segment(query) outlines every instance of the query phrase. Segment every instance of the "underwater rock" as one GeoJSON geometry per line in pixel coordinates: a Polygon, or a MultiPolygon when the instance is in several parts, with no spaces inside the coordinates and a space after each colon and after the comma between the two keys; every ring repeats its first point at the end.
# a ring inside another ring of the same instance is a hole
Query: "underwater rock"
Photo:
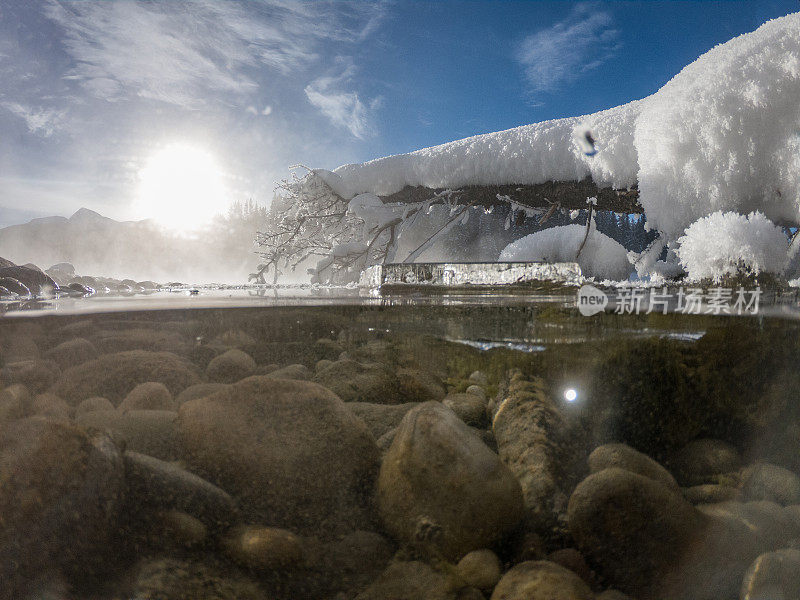
{"type": "Polygon", "coordinates": [[[473,394],[461,393],[455,393],[445,397],[442,403],[455,412],[458,417],[468,425],[475,427],[482,427],[486,426],[488,421],[486,413],[487,407],[487,402],[478,396],[473,394]]]}
{"type": "Polygon", "coordinates": [[[552,562],[570,570],[579,576],[590,587],[595,584],[592,571],[588,566],[582,554],[574,548],[564,548],[554,551],[547,555],[546,561],[552,562]]]}
{"type": "Polygon", "coordinates": [[[782,599],[786,600],[800,598],[800,551],[793,549],[783,549],[771,552],[758,556],[744,575],[739,596],[740,600],[765,600],[782,599]]]}
{"type": "Polygon", "coordinates": [[[177,395],[176,399],[176,404],[179,406],[190,400],[209,396],[221,390],[226,388],[228,384],[216,383],[200,383],[187,388],[177,395]]]}
{"type": "Polygon", "coordinates": [[[702,504],[711,504],[735,500],[739,497],[740,493],[738,489],[732,486],[712,484],[704,484],[681,489],[685,499],[693,505],[702,504]]]}
{"type": "Polygon", "coordinates": [[[488,378],[484,372],[480,371],[473,371],[469,376],[468,380],[472,383],[476,385],[480,386],[484,388],[488,387],[488,378]]]}
{"type": "Polygon", "coordinates": [[[159,510],[180,510],[198,519],[213,530],[223,529],[238,521],[238,511],[235,501],[228,493],[202,478],[171,463],[146,455],[126,450],[124,457],[128,487],[132,504],[136,506],[150,506],[159,510]]]}
{"type": "Polygon", "coordinates": [[[499,559],[495,553],[487,549],[482,549],[470,552],[463,556],[456,566],[456,572],[468,585],[483,591],[491,591],[500,579],[502,572],[502,566],[499,559]]]}
{"type": "Polygon", "coordinates": [[[253,374],[256,368],[256,364],[252,357],[243,351],[236,349],[231,349],[212,359],[209,363],[206,369],[206,375],[210,381],[218,383],[230,384],[241,380],[253,374]]]}
{"type": "Polygon", "coordinates": [[[369,587],[356,597],[356,600],[386,600],[390,598],[394,600],[457,600],[456,592],[454,587],[445,575],[435,570],[427,564],[417,561],[392,562],[369,587]]]}
{"type": "Polygon", "coordinates": [[[194,560],[183,560],[175,558],[149,558],[141,562],[135,569],[135,580],[127,597],[166,600],[268,600],[266,594],[262,591],[257,583],[239,572],[211,563],[194,560]]]}
{"type": "Polygon", "coordinates": [[[371,527],[370,503],[379,457],[374,439],[362,421],[356,417],[336,395],[321,386],[308,382],[254,376],[241,381],[211,396],[186,402],[179,408],[179,428],[187,460],[197,471],[235,496],[248,519],[301,532],[311,530],[316,536],[371,527]]]}
{"type": "Polygon", "coordinates": [[[313,381],[331,390],[345,402],[366,402],[386,404],[395,404],[405,401],[400,392],[400,383],[394,373],[387,367],[379,363],[361,363],[349,360],[339,360],[316,372],[313,381]]]}
{"type": "Polygon", "coordinates": [[[595,448],[589,456],[587,460],[591,473],[596,473],[606,468],[617,467],[649,478],[659,482],[672,489],[677,490],[678,484],[670,473],[660,464],[648,456],[624,444],[616,443],[609,443],[595,448]]]}
{"type": "Polygon", "coordinates": [[[328,338],[320,338],[313,344],[313,353],[315,357],[315,362],[321,360],[328,360],[335,361],[344,349],[340,344],[328,338]]]}
{"type": "Polygon", "coordinates": [[[771,500],[783,506],[800,503],[800,477],[788,470],[778,466],[767,463],[759,463],[745,469],[743,475],[742,494],[745,499],[754,500],[771,500]]]}
{"type": "Polygon", "coordinates": [[[447,392],[446,387],[439,377],[430,372],[419,369],[403,368],[397,371],[401,394],[404,402],[423,402],[433,400],[442,400],[445,396],[447,392]]]}
{"type": "Polygon", "coordinates": [[[89,559],[96,551],[108,551],[108,534],[114,530],[118,511],[124,491],[124,470],[121,454],[106,435],[89,436],[73,426],[39,417],[32,417],[8,424],[0,430],[0,516],[0,579],[3,583],[0,595],[3,600],[23,597],[24,586],[44,569],[82,565],[88,569],[89,559]]]}
{"type": "Polygon", "coordinates": [[[491,596],[491,600],[594,600],[594,595],[591,590],[579,576],[564,567],[548,561],[528,561],[516,565],[502,576],[491,596]]]}
{"type": "Polygon", "coordinates": [[[764,541],[757,533],[751,522],[742,520],[729,511],[693,507],[676,492],[653,480],[621,469],[610,468],[591,475],[578,485],[570,498],[568,510],[569,531],[582,553],[601,569],[606,581],[614,587],[637,598],[656,598],[664,600],[714,600],[735,595],[740,583],[741,574],[755,557],[764,551],[764,541]]]}
{"type": "Polygon", "coordinates": [[[637,596],[657,579],[658,575],[670,567],[669,562],[681,555],[703,523],[702,516],[677,493],[650,478],[617,468],[610,468],[590,475],[579,484],[569,499],[568,512],[569,531],[581,552],[601,567],[607,578],[621,589],[637,596]]]}
{"type": "Polygon", "coordinates": [[[92,397],[80,402],[75,409],[75,418],[77,419],[83,415],[91,412],[100,411],[113,411],[114,407],[109,400],[101,397],[92,397]]]}
{"type": "Polygon", "coordinates": [[[328,544],[322,549],[323,555],[320,560],[322,570],[333,576],[333,586],[339,589],[361,591],[374,581],[386,567],[394,553],[395,549],[391,542],[383,536],[377,533],[368,531],[354,531],[341,539],[328,544]]]}
{"type": "Polygon", "coordinates": [[[52,394],[46,393],[37,395],[33,400],[31,404],[30,411],[30,415],[38,415],[56,417],[64,419],[70,419],[72,411],[70,406],[60,398],[52,394]]]}
{"type": "Polygon", "coordinates": [[[23,418],[27,413],[31,397],[27,387],[21,384],[15,384],[4,389],[0,389],[0,424],[9,421],[23,418]]]}
{"type": "Polygon", "coordinates": [[[293,364],[285,367],[270,371],[267,376],[274,378],[278,378],[300,380],[307,380],[311,379],[312,373],[305,365],[299,364],[293,364]]]}
{"type": "Polygon", "coordinates": [[[93,359],[98,357],[98,352],[94,345],[88,339],[82,338],[75,338],[64,342],[47,351],[44,355],[44,357],[55,362],[63,370],[93,359]]]}
{"type": "Polygon", "coordinates": [[[190,344],[184,336],[174,331],[161,329],[133,328],[120,331],[115,330],[95,332],[90,339],[101,353],[111,353],[135,350],[143,350],[153,352],[170,352],[184,357],[189,354],[190,344]]]}
{"type": "Polygon", "coordinates": [[[715,483],[715,477],[721,474],[733,472],[739,469],[741,462],[741,458],[737,450],[731,445],[721,440],[704,438],[692,441],[671,455],[668,462],[671,470],[681,485],[687,487],[710,483],[715,483]]]}
{"type": "Polygon", "coordinates": [[[135,350],[101,356],[71,368],[63,372],[50,391],[61,397],[71,405],[75,405],[84,399],[96,396],[105,397],[115,404],[119,404],[129,392],[139,384],[150,381],[162,382],[174,396],[189,386],[200,383],[200,379],[193,365],[184,359],[174,354],[166,352],[151,352],[140,350],[135,350]]]}
{"type": "Polygon", "coordinates": [[[224,551],[236,562],[248,568],[263,571],[291,571],[301,569],[304,565],[305,560],[302,540],[292,532],[284,529],[269,527],[262,527],[249,525],[237,527],[226,533],[221,542],[224,551]]]}
{"type": "Polygon", "coordinates": [[[473,550],[489,547],[501,539],[515,527],[523,515],[522,492],[511,472],[451,410],[437,402],[427,402],[413,409],[404,417],[392,444],[385,456],[379,474],[376,496],[381,517],[387,529],[399,542],[427,544],[450,559],[456,559],[473,550]],[[432,527],[440,530],[434,540],[420,540],[420,528],[422,522],[430,522],[432,527]]]}
{"type": "Polygon", "coordinates": [[[173,411],[177,410],[177,404],[172,395],[163,383],[156,382],[146,382],[138,385],[130,391],[116,409],[123,413],[133,410],[162,410],[173,411]]]}
{"type": "Polygon", "coordinates": [[[617,590],[613,589],[607,589],[601,593],[596,596],[596,600],[633,600],[631,597],[617,590]]]}
{"type": "Polygon", "coordinates": [[[364,422],[377,441],[389,431],[396,428],[409,411],[419,405],[419,403],[412,403],[394,404],[390,405],[361,402],[349,402],[346,407],[364,422]]]}
{"type": "Polygon", "coordinates": [[[75,417],[77,424],[85,429],[94,428],[106,431],[115,439],[123,442],[128,450],[145,454],[164,460],[177,460],[181,455],[177,430],[177,413],[172,411],[150,410],[133,410],[123,413],[112,408],[111,410],[98,410],[82,414],[75,417]]]}
{"type": "Polygon", "coordinates": [[[466,387],[465,393],[473,394],[479,397],[483,400],[488,403],[487,393],[483,387],[474,384],[466,387]]]}
{"type": "Polygon", "coordinates": [[[698,505],[697,508],[706,515],[730,517],[739,521],[750,529],[759,541],[759,547],[763,551],[776,549],[782,547],[790,540],[796,537],[800,537],[800,531],[791,518],[777,503],[767,501],[745,502],[728,501],[714,504],[698,505]]]}
{"type": "Polygon", "coordinates": [[[557,514],[566,503],[566,497],[560,486],[564,472],[570,463],[568,431],[565,421],[556,406],[544,391],[543,383],[539,380],[525,381],[518,370],[512,370],[502,386],[492,413],[492,429],[500,458],[509,468],[521,485],[525,501],[526,517],[529,526],[538,531],[549,531],[557,521],[557,514]]]}
{"type": "Polygon", "coordinates": [[[40,393],[46,390],[55,382],[61,371],[55,362],[47,360],[35,359],[16,362],[8,362],[0,371],[0,384],[9,385],[17,383],[26,385],[32,393],[40,393]]]}
{"type": "Polygon", "coordinates": [[[205,524],[200,520],[185,512],[178,510],[167,510],[160,513],[159,518],[162,529],[162,535],[172,542],[188,548],[196,546],[203,543],[206,539],[208,534],[208,530],[205,524]]]}

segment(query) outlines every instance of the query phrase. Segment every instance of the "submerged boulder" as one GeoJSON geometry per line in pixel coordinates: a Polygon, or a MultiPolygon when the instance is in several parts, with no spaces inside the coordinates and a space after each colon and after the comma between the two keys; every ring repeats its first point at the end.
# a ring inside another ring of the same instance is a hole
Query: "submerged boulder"
{"type": "Polygon", "coordinates": [[[403,402],[399,380],[389,368],[379,363],[362,363],[347,359],[334,362],[318,370],[313,377],[313,381],[328,388],[338,395],[344,402],[365,402],[387,404],[403,402]]]}
{"type": "Polygon", "coordinates": [[[588,462],[591,473],[595,473],[607,468],[616,467],[630,471],[657,481],[672,489],[677,489],[678,485],[673,476],[660,464],[646,455],[624,444],[612,443],[596,447],[588,457],[588,462]]]}
{"type": "Polygon", "coordinates": [[[503,576],[495,587],[490,600],[592,600],[594,595],[589,587],[580,577],[571,571],[555,563],[547,561],[528,561],[516,565],[503,576]]]}
{"type": "Polygon", "coordinates": [[[46,352],[44,356],[58,364],[61,369],[66,369],[77,365],[92,359],[97,358],[98,352],[94,345],[88,340],[84,338],[76,338],[63,342],[46,352]]]}
{"type": "Polygon", "coordinates": [[[243,351],[236,349],[231,349],[212,359],[209,363],[206,369],[206,373],[210,381],[218,383],[228,384],[236,382],[253,374],[256,368],[256,364],[253,358],[243,351]]]}
{"type": "Polygon", "coordinates": [[[381,517],[388,531],[400,542],[414,544],[420,542],[420,529],[426,523],[441,531],[434,540],[421,540],[429,542],[447,558],[456,559],[473,550],[489,547],[500,540],[516,526],[523,514],[523,501],[520,486],[509,470],[491,450],[448,408],[437,402],[427,402],[411,410],[404,418],[382,463],[377,488],[377,501],[381,517]]]}
{"type": "Polygon", "coordinates": [[[45,569],[69,568],[81,565],[85,570],[89,569],[87,561],[99,551],[107,548],[109,535],[114,529],[124,490],[124,468],[120,452],[106,435],[89,436],[79,429],[64,422],[33,416],[0,427],[0,576],[0,596],[3,600],[24,597],[24,587],[45,569]]]}
{"type": "Polygon", "coordinates": [[[235,496],[245,514],[254,521],[290,529],[324,534],[368,527],[371,521],[370,499],[378,466],[378,450],[373,438],[362,421],[355,417],[335,394],[314,383],[254,375],[210,396],[185,402],[179,409],[179,429],[187,460],[193,469],[235,496]]]}
{"type": "Polygon", "coordinates": [[[51,389],[51,391],[73,405],[93,396],[102,396],[117,406],[128,393],[141,383],[152,381],[163,383],[173,396],[190,386],[200,383],[200,378],[196,370],[189,362],[174,354],[166,352],[151,352],[140,350],[129,351],[106,355],[70,368],[63,372],[51,389]]]}

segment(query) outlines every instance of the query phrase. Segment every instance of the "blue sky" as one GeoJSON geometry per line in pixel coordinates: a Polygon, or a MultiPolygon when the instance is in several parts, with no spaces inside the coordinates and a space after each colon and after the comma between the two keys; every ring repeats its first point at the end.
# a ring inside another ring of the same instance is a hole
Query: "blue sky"
{"type": "Polygon", "coordinates": [[[217,202],[252,197],[268,202],[275,183],[295,164],[329,168],[538,121],[591,112],[648,96],[703,52],[770,19],[800,10],[798,0],[597,2],[404,1],[295,3],[285,0],[242,1],[1,0],[0,9],[0,226],[46,214],[70,214],[83,205],[118,219],[149,217],[136,208],[143,170],[162,149],[177,144],[205,152],[222,175],[225,192],[217,202]]]}

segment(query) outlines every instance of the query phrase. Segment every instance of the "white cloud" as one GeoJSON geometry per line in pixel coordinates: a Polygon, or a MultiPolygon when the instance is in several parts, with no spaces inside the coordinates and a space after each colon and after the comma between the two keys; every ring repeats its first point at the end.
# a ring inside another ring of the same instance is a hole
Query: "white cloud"
{"type": "Polygon", "coordinates": [[[342,89],[351,84],[355,69],[348,59],[340,58],[339,63],[345,66],[342,72],[334,76],[325,76],[317,78],[305,87],[305,93],[310,103],[321,111],[334,125],[347,129],[355,138],[362,139],[372,134],[372,113],[380,108],[383,99],[378,97],[364,103],[357,92],[342,89]]]}
{"type": "Polygon", "coordinates": [[[43,137],[50,137],[59,127],[65,116],[67,111],[26,106],[17,102],[3,102],[0,106],[6,109],[16,116],[24,120],[30,132],[43,137]]]}
{"type": "Polygon", "coordinates": [[[201,108],[216,93],[223,97],[245,96],[259,87],[259,78],[265,67],[275,73],[286,75],[320,60],[320,45],[325,41],[352,42],[371,32],[383,16],[384,4],[319,2],[311,3],[264,0],[243,3],[206,0],[164,2],[158,3],[117,0],[113,2],[62,2],[51,0],[45,7],[45,15],[64,30],[63,45],[75,64],[65,77],[77,81],[90,95],[110,101],[133,97],[157,100],[187,108],[201,108]]]}
{"type": "Polygon", "coordinates": [[[562,85],[576,79],[585,72],[598,67],[611,58],[619,47],[617,40],[620,33],[612,27],[613,17],[607,12],[597,9],[595,3],[583,3],[576,6],[571,12],[568,18],[528,36],[518,45],[516,58],[524,68],[526,78],[532,93],[551,92],[557,89],[562,85]]]}

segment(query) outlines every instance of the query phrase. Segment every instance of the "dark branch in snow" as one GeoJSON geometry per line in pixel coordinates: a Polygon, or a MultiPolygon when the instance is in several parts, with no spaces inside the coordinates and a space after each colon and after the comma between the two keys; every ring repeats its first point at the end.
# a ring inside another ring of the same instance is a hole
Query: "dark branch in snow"
{"type": "MultiPolygon", "coordinates": [[[[638,200],[638,189],[620,190],[608,187],[599,189],[592,180],[588,178],[581,181],[547,182],[540,184],[525,185],[467,186],[449,192],[449,200],[453,204],[480,206],[487,208],[498,204],[498,197],[508,197],[510,201],[524,207],[539,209],[548,209],[557,202],[564,210],[578,210],[586,208],[586,198],[594,196],[598,200],[595,210],[632,214],[643,214],[643,209],[638,200]]],[[[402,191],[381,198],[384,203],[416,203],[425,202],[448,192],[448,190],[427,188],[422,186],[406,186],[402,191]]]]}

